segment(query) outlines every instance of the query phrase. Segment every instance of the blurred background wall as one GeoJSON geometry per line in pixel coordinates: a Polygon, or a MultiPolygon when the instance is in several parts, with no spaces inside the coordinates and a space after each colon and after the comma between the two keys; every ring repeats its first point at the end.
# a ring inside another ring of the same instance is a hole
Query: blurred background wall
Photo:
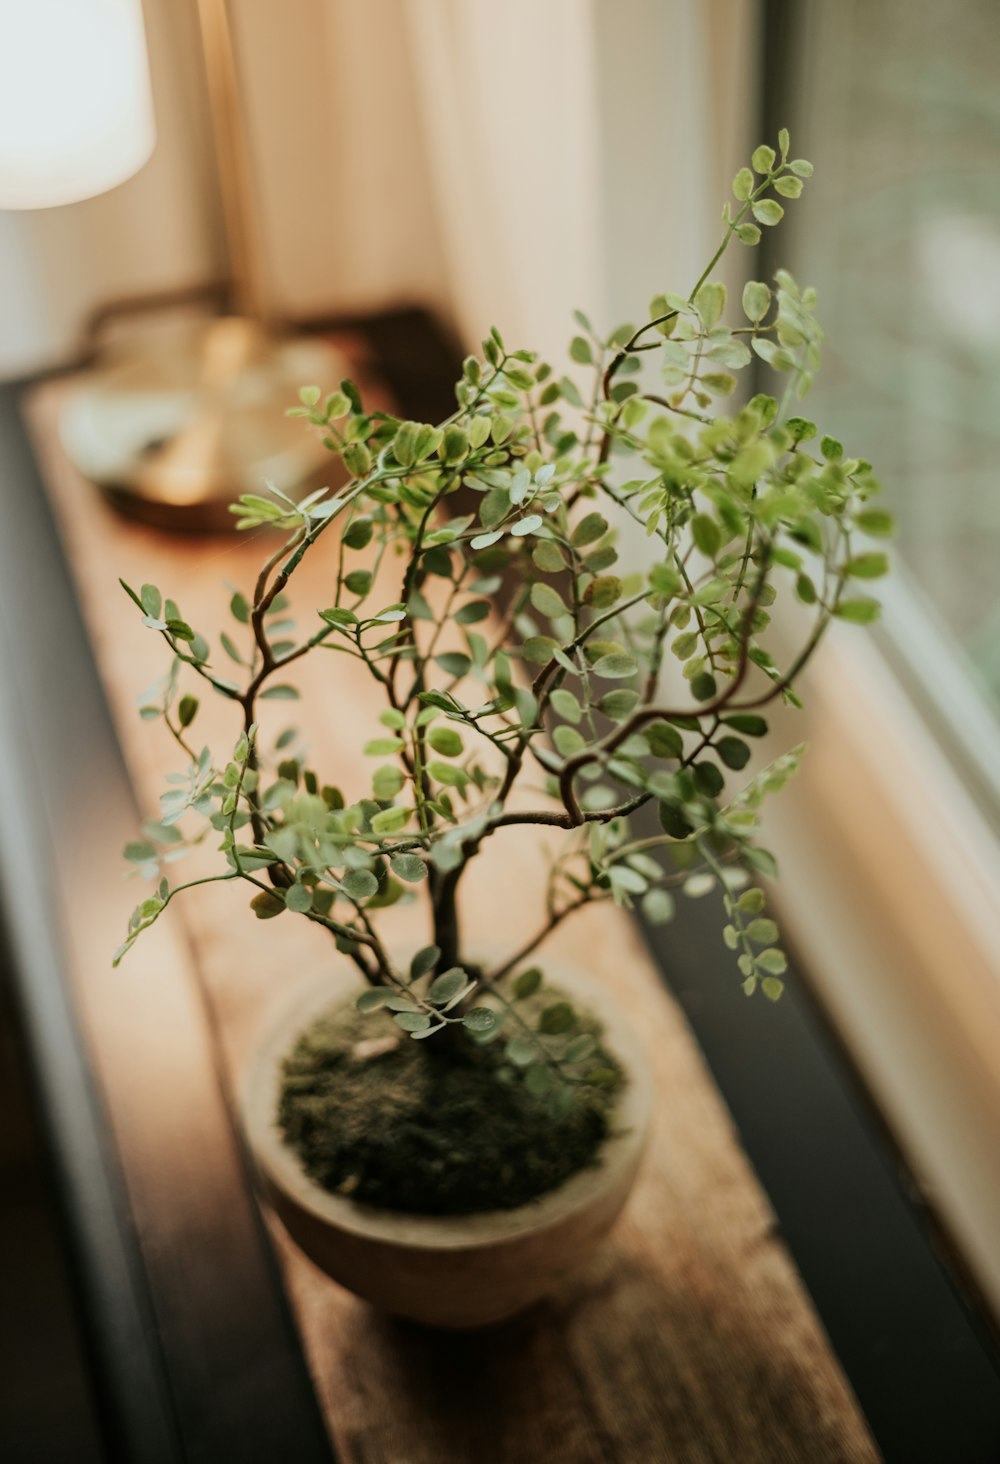
{"type": "MultiPolygon", "coordinates": [[[[718,203],[753,131],[754,0],[553,0],[512,0],[500,7],[479,0],[252,0],[230,0],[254,166],[255,201],[271,306],[291,319],[368,312],[400,303],[425,304],[474,344],[495,320],[509,335],[553,354],[565,346],[573,306],[585,307],[608,326],[643,309],[649,293],[690,276],[717,230],[718,203]]],[[[72,359],[91,309],[121,296],[186,287],[224,277],[225,269],[194,0],[144,0],[159,136],[153,161],[137,176],[109,194],[66,208],[0,215],[0,376],[24,374],[72,359]]]]}

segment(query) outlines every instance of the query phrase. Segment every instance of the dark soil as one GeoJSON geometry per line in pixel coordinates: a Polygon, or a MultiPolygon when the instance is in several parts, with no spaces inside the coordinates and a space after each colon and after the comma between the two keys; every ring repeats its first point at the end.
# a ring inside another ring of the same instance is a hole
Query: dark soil
{"type": "MultiPolygon", "coordinates": [[[[456,1029],[457,1041],[411,1040],[384,1011],[361,1015],[351,1003],[333,1008],[312,1025],[285,1060],[278,1119],[289,1143],[296,1149],[307,1173],[323,1187],[375,1206],[415,1214],[465,1214],[516,1207],[550,1191],[595,1160],[608,1131],[614,1091],[574,1084],[572,1105],[565,1116],[553,1118],[547,1097],[533,1097],[504,1059],[503,1040],[483,1045],[456,1029]],[[378,1039],[399,1040],[389,1050],[367,1055],[378,1039]]],[[[617,1067],[607,1053],[599,1050],[592,1061],[606,1067],[617,1067]]],[[[577,1030],[599,1031],[596,1023],[582,1021],[577,1030]]]]}

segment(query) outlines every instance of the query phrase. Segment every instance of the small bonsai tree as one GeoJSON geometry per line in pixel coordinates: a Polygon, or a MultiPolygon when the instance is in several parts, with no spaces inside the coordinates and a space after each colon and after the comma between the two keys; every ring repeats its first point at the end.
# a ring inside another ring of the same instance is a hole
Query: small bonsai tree
{"type": "Polygon", "coordinates": [[[795,412],[817,366],[822,334],[814,315],[815,296],[785,272],[744,286],[740,324],[728,323],[726,289],[712,274],[731,242],[754,247],[813,171],[780,133],[778,152],[762,145],[735,178],[718,249],[688,295],[656,295],[644,322],[603,337],[581,313],[569,353],[579,372],[563,376],[529,350],[509,350],[496,329],[464,364],[452,416],[437,426],[367,411],[350,381],[328,395],[307,386],[293,412],[320,431],[348,480],[296,503],[273,489],[233,504],[238,529],[270,528],[283,534],[248,596],[232,595],[233,626],[216,644],[240,675],[223,674],[216,649],[155,586],[125,587],[146,623],[169,647],[170,672],[142,716],[163,721],[186,759],[127,858],[159,885],[135,910],[116,962],[189,884],[170,885],[162,864],[207,836],[219,840],[219,881],[244,880],[258,919],[296,915],[323,927],[365,980],[361,1011],[386,1007],[403,1033],[453,1052],[456,1038],[491,1043],[537,1095],[615,1080],[567,1001],[534,999],[542,975],[529,961],[546,936],[577,910],[605,900],[667,921],[676,885],[692,896],[720,886],[727,916],[723,930],[747,993],[778,997],[786,961],[752,875],[774,876],[775,861],[756,839],[759,804],[795,770],[802,748],[783,754],[737,791],[730,786],[767,730],[767,707],[796,700],[795,683],[832,618],[868,624],[879,604],[854,586],[886,572],[886,558],[858,541],[892,531],[870,467],[795,412]],[[291,729],[269,743],[258,727],[258,702],[296,696],[288,674],[304,655],[350,657],[366,666],[385,704],[367,747],[373,770],[364,787],[342,788],[304,764],[291,729]],[[536,825],[555,839],[542,928],[491,968],[479,967],[463,936],[459,898],[466,869],[512,826],[536,825]],[[380,911],[417,896],[427,899],[433,940],[400,969],[379,932],[380,911]],[[239,727],[231,755],[220,758],[194,740],[197,680],[231,703],[239,727]],[[324,542],[329,554],[330,596],[296,631],[288,599],[298,566],[324,542]],[[788,591],[804,606],[801,646],[782,662],[768,643],[773,601],[788,591]],[[754,354],[782,378],[782,390],[721,413],[712,403],[732,394],[754,354]],[[628,518],[640,525],[652,548],[650,569],[618,565],[616,525],[628,518]],[[659,816],[636,833],[629,823],[644,808],[659,816]]]}

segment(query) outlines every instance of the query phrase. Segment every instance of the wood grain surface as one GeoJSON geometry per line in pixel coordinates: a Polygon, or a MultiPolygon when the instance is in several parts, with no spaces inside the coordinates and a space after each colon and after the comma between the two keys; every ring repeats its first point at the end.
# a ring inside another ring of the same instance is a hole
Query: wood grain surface
{"type": "MultiPolygon", "coordinates": [[[[696,1464],[869,1461],[879,1457],[683,1016],[664,988],[630,920],[604,905],[579,916],[553,936],[551,951],[611,984],[647,1044],[658,1088],[653,1141],[633,1198],[602,1254],[564,1295],[494,1332],[464,1336],[438,1334],[380,1316],[316,1271],[274,1222],[273,1233],[319,1396],[338,1455],[353,1464],[496,1464],[517,1459],[555,1464],[696,1464]]],[[[206,634],[225,626],[230,585],[248,589],[269,540],[171,538],[119,519],[68,464],[57,442],[58,403],[71,383],[41,387],[29,403],[30,424],[138,800],[154,815],[164,771],[178,765],[164,729],[138,720],[138,696],[165,666],[166,648],[144,629],[116,582],[157,583],[206,634]]],[[[227,1072],[235,1085],[251,1046],[297,975],[335,958],[322,931],[289,916],[257,923],[236,885],[191,891],[169,913],[184,931],[212,1010],[227,1072]]],[[[320,769],[349,793],[364,786],[363,740],[375,734],[381,703],[363,667],[346,657],[317,655],[301,663],[308,718],[292,702],[263,704],[267,732],[292,720],[303,727],[320,769]]],[[[469,876],[463,912],[477,943],[511,950],[541,922],[541,843],[537,830],[502,830],[469,876]]],[[[327,600],[329,539],[304,561],[293,585],[303,623],[327,600]]],[[[238,733],[234,707],[205,702],[195,729],[199,740],[228,745],[238,733]]],[[[424,943],[427,932],[417,908],[385,912],[392,944],[424,943]]],[[[145,980],[141,941],[119,973],[123,982],[145,980]]],[[[94,880],[118,878],[115,869],[91,871],[94,880]]],[[[386,601],[398,599],[389,565],[386,601]]]]}

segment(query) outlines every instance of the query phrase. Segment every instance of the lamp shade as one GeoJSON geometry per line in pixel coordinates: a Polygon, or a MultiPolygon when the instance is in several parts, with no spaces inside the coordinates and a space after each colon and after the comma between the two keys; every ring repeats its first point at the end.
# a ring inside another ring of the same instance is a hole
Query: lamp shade
{"type": "Polygon", "coordinates": [[[104,192],[133,175],[150,157],[156,138],[146,45],[140,0],[0,0],[0,209],[35,209],[70,203],[104,192]]]}

